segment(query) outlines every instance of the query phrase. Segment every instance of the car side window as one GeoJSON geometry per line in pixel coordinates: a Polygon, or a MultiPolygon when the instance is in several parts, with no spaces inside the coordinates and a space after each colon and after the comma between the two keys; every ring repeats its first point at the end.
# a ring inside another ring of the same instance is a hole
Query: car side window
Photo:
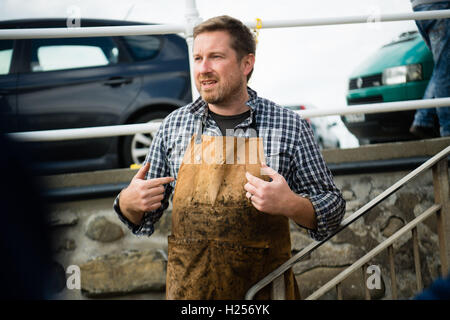
{"type": "Polygon", "coordinates": [[[10,69],[11,65],[13,49],[13,40],[1,40],[0,43],[0,75],[4,75],[9,74],[10,69]]]}
{"type": "Polygon", "coordinates": [[[139,61],[148,60],[153,58],[159,53],[161,46],[161,40],[159,37],[151,35],[145,35],[141,36],[125,36],[123,37],[125,44],[129,50],[134,60],[139,61]]]}
{"type": "Polygon", "coordinates": [[[30,72],[41,72],[59,70],[94,67],[115,64],[119,63],[119,49],[111,37],[93,37],[91,38],[73,38],[51,39],[32,39],[32,46],[30,72]]]}

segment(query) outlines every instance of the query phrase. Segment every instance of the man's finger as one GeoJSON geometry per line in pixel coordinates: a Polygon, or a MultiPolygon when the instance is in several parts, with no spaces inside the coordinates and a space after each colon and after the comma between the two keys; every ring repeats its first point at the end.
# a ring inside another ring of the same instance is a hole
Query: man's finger
{"type": "Polygon", "coordinates": [[[248,193],[255,195],[258,192],[256,187],[254,186],[249,182],[244,185],[244,188],[247,192],[248,193]]]}
{"type": "Polygon", "coordinates": [[[165,191],[165,188],[162,186],[155,186],[157,187],[149,188],[147,189],[149,198],[150,197],[154,197],[156,196],[163,195],[165,191]]]}
{"type": "Polygon", "coordinates": [[[254,176],[248,172],[246,172],[246,177],[249,183],[256,187],[257,188],[262,186],[267,183],[267,182],[259,178],[254,176]]]}
{"type": "Polygon", "coordinates": [[[161,195],[157,195],[152,197],[148,199],[148,205],[153,205],[151,204],[159,203],[164,199],[164,195],[162,193],[161,195]]]}
{"type": "Polygon", "coordinates": [[[261,174],[266,175],[273,178],[278,175],[279,175],[279,173],[270,167],[265,164],[262,164],[261,169],[261,174]]]}
{"type": "Polygon", "coordinates": [[[149,169],[150,164],[148,161],[145,165],[140,168],[134,177],[134,179],[146,180],[146,175],[149,169]]]}
{"type": "Polygon", "coordinates": [[[147,181],[149,188],[152,188],[169,183],[175,180],[174,179],[173,177],[159,177],[161,178],[156,178],[148,180],[147,181]]]}

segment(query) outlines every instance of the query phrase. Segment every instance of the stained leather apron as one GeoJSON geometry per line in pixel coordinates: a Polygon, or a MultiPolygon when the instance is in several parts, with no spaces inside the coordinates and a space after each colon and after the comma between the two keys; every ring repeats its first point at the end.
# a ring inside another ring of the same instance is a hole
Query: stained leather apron
{"type": "MultiPolygon", "coordinates": [[[[168,239],[168,254],[166,299],[244,299],[246,292],[256,283],[291,257],[291,248],[288,218],[279,216],[262,213],[255,209],[245,195],[244,185],[248,182],[245,176],[246,171],[266,181],[268,176],[263,176],[260,171],[264,158],[262,138],[244,138],[200,135],[198,131],[191,139],[180,167],[173,199],[172,224],[172,234],[168,239]]],[[[286,299],[298,299],[300,294],[291,269],[285,273],[286,299]]],[[[270,299],[270,284],[256,294],[255,299],[270,299]]]]}

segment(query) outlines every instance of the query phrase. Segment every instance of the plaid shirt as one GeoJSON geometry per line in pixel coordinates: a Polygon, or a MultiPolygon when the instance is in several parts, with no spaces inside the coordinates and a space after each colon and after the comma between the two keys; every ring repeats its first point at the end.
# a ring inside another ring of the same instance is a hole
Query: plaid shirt
{"type": "MultiPolygon", "coordinates": [[[[263,138],[264,150],[267,165],[279,172],[286,180],[292,191],[310,200],[314,208],[317,220],[317,230],[307,230],[313,239],[320,240],[324,238],[338,227],[345,212],[345,201],[333,181],[332,175],[325,163],[315,140],[309,123],[296,113],[290,110],[283,108],[268,100],[257,96],[256,92],[248,87],[249,99],[246,104],[250,107],[250,117],[235,127],[233,135],[239,137],[251,137],[251,127],[256,128],[259,136],[263,138]]],[[[165,186],[165,196],[159,209],[145,214],[140,225],[134,225],[119,211],[119,195],[114,204],[114,208],[121,220],[137,235],[145,235],[150,236],[154,231],[154,224],[158,221],[169,204],[169,199],[175,186],[178,170],[180,166],[186,149],[192,136],[202,122],[203,134],[214,136],[222,136],[221,131],[209,114],[206,102],[199,98],[194,102],[176,110],[164,119],[153,141],[145,161],[150,163],[147,179],[169,176],[173,176],[175,181],[165,186]]]]}

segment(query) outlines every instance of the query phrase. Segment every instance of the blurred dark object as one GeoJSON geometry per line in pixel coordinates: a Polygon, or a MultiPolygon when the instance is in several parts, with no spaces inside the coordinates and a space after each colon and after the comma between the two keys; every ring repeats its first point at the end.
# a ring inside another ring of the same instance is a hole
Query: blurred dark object
{"type": "Polygon", "coordinates": [[[1,259],[0,280],[1,286],[0,299],[48,299],[57,288],[53,286],[51,280],[52,269],[50,239],[50,231],[46,224],[46,209],[40,193],[41,190],[27,160],[27,154],[23,146],[19,148],[17,144],[7,138],[4,134],[0,134],[0,146],[2,153],[0,160],[0,173],[2,177],[0,187],[1,218],[3,229],[0,233],[0,245],[1,259]]]}
{"type": "Polygon", "coordinates": [[[430,287],[424,290],[413,299],[418,300],[450,300],[450,275],[449,275],[445,278],[439,278],[435,281],[434,281],[430,287]]]}

